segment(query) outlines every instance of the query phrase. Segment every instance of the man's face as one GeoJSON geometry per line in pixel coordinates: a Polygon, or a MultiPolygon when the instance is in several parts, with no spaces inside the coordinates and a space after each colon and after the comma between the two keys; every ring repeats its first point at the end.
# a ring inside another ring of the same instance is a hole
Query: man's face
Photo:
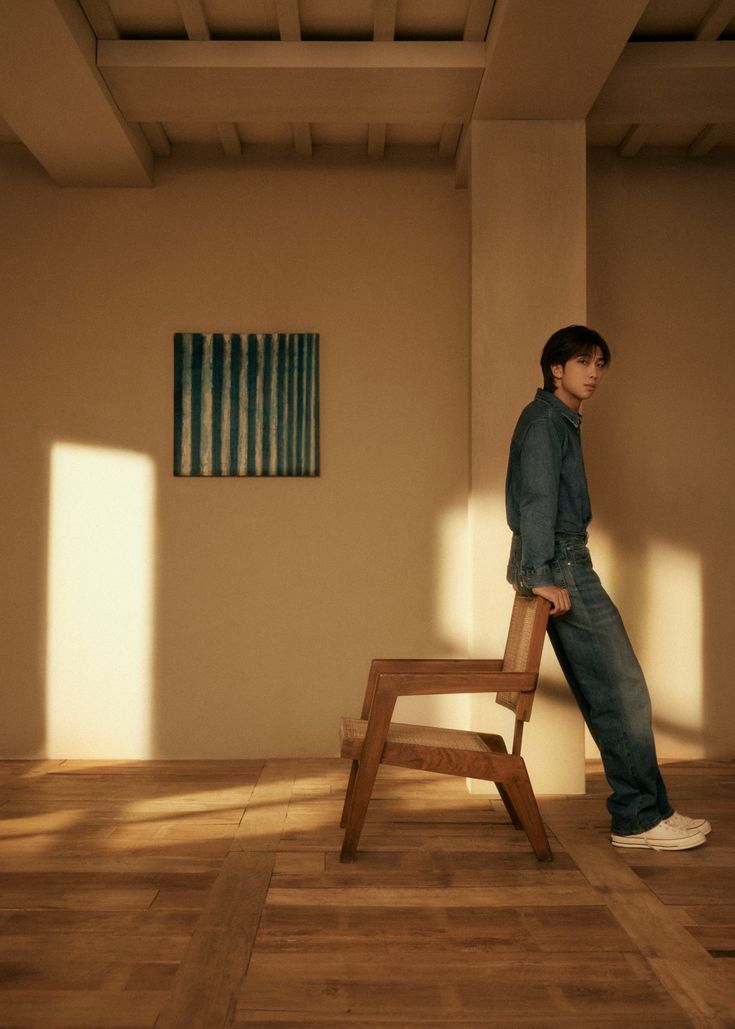
{"type": "Polygon", "coordinates": [[[580,354],[570,359],[563,365],[552,365],[551,369],[557,388],[555,394],[561,401],[577,412],[582,402],[592,396],[600,382],[605,370],[605,364],[600,348],[596,347],[591,355],[580,354]]]}

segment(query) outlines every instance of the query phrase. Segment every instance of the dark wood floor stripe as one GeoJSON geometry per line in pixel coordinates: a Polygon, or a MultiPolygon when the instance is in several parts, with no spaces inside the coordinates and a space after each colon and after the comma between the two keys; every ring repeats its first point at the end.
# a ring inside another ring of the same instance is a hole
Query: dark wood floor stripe
{"type": "Polygon", "coordinates": [[[249,854],[234,852],[226,857],[177,974],[169,1004],[156,1024],[157,1029],[181,1029],[186,1025],[200,1029],[221,1029],[231,1020],[237,992],[246,973],[275,860],[275,853],[260,852],[249,854]]]}
{"type": "Polygon", "coordinates": [[[219,1029],[232,1023],[238,989],[246,974],[275,863],[277,850],[291,795],[296,767],[295,762],[266,762],[253,790],[232,844],[232,850],[224,860],[176,977],[169,1004],[156,1023],[156,1029],[182,1029],[185,1025],[203,1029],[219,1029]]]}

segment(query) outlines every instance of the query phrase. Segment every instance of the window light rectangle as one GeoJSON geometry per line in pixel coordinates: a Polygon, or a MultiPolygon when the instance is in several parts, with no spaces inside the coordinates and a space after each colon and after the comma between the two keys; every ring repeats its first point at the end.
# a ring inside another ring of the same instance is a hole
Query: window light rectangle
{"type": "Polygon", "coordinates": [[[174,475],[184,476],[319,476],[319,335],[315,333],[211,333],[176,333],[174,337],[174,475]]]}

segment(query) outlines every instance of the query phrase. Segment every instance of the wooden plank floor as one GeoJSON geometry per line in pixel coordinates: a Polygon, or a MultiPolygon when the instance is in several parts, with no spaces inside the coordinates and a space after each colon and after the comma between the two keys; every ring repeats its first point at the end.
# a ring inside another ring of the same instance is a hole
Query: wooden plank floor
{"type": "Polygon", "coordinates": [[[708,815],[715,827],[706,847],[676,855],[612,850],[608,839],[604,780],[592,767],[586,797],[540,799],[555,856],[553,864],[538,864],[523,835],[512,828],[498,802],[467,794],[463,781],[397,769],[381,769],[357,861],[347,867],[338,863],[341,809],[348,765],[338,760],[278,760],[270,761],[111,763],[67,761],[0,762],[0,1027],[41,1029],[211,1029],[260,1026],[299,1027],[608,1027],[735,1026],[735,762],[668,763],[664,771],[677,808],[708,815]]]}

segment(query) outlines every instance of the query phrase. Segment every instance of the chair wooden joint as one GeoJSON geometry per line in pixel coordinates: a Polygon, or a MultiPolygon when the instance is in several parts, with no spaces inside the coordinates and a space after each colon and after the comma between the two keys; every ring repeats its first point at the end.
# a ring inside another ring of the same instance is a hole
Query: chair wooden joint
{"type": "Polygon", "coordinates": [[[340,861],[354,861],[372,791],[380,763],[490,781],[494,782],[515,828],[524,830],[538,860],[553,860],[551,849],[521,753],[523,726],[530,718],[550,606],[543,598],[518,595],[515,600],[503,659],[397,660],[376,659],[372,662],[360,718],[342,718],[340,730],[342,756],[352,760],[341,824],[345,829],[340,861]],[[391,721],[398,696],[438,695],[455,693],[496,693],[496,701],[515,713],[515,729],[510,753],[501,735],[398,723],[391,721]]]}

